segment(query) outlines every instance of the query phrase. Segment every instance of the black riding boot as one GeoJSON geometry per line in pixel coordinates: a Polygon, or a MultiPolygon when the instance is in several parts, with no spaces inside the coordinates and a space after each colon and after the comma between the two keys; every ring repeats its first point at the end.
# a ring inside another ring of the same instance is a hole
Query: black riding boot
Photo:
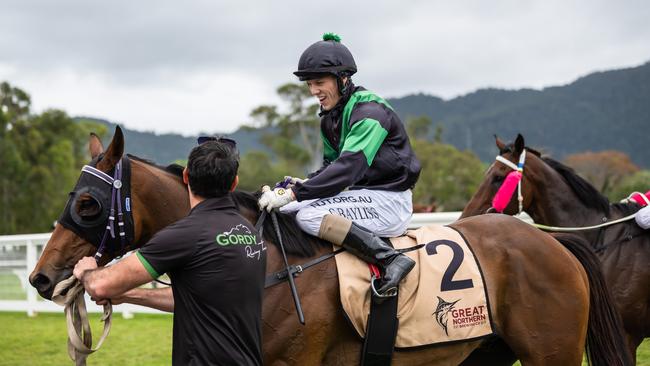
{"type": "Polygon", "coordinates": [[[382,274],[381,286],[376,290],[380,294],[385,294],[387,291],[396,289],[401,280],[411,271],[415,264],[413,260],[407,256],[398,252],[375,234],[359,226],[353,222],[342,244],[345,249],[367,262],[378,266],[382,274]]]}

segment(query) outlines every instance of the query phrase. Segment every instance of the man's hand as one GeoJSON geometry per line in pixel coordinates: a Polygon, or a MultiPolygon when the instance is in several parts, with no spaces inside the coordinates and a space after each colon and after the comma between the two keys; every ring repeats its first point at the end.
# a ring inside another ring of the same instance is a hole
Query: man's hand
{"type": "Polygon", "coordinates": [[[97,268],[97,263],[94,257],[84,257],[78,261],[73,270],[73,274],[77,279],[81,281],[84,273],[89,270],[93,270],[97,268]]]}
{"type": "Polygon", "coordinates": [[[109,299],[102,299],[90,298],[98,305],[102,305],[106,304],[110,302],[113,305],[118,305],[124,303],[128,303],[130,298],[130,294],[135,290],[130,290],[122,294],[114,296],[109,299]]]}
{"type": "Polygon", "coordinates": [[[266,209],[269,213],[272,209],[281,207],[289,203],[295,199],[295,198],[291,189],[277,188],[271,190],[269,186],[265,186],[261,189],[264,192],[258,202],[261,210],[266,209]]]}

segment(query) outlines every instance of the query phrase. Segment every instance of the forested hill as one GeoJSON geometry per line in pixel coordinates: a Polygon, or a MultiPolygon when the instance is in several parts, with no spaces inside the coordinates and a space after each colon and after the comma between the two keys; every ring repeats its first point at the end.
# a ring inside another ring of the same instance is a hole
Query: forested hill
{"type": "MultiPolygon", "coordinates": [[[[638,67],[590,74],[564,86],[550,87],[542,90],[524,89],[518,90],[484,89],[449,100],[444,100],[434,96],[418,94],[388,100],[406,122],[408,116],[426,115],[433,121],[433,125],[440,124],[443,128],[443,141],[459,148],[472,150],[484,161],[491,161],[497,153],[492,135],[496,134],[505,140],[513,140],[517,133],[523,133],[528,145],[541,149],[559,159],[570,153],[611,149],[623,151],[629,155],[635,163],[643,167],[650,167],[650,62],[638,67]]],[[[172,134],[159,135],[125,129],[127,151],[165,164],[178,159],[185,159],[195,142],[195,138],[172,134]]],[[[241,129],[229,135],[237,140],[242,155],[250,149],[265,150],[259,142],[260,132],[247,129],[241,129]]],[[[112,135],[114,125],[106,121],[92,119],[108,125],[112,135]]]]}
{"type": "Polygon", "coordinates": [[[640,166],[650,167],[650,62],[638,67],[611,71],[593,73],[565,86],[551,87],[540,90],[525,89],[519,90],[484,89],[446,101],[430,95],[418,94],[390,100],[390,102],[404,120],[409,116],[427,115],[434,123],[443,126],[443,141],[450,143],[461,149],[469,149],[477,153],[483,162],[492,160],[496,153],[493,135],[497,134],[505,140],[512,140],[519,132],[523,134],[528,145],[540,148],[559,159],[568,154],[590,150],[595,151],[613,149],[625,152],[640,166]]]}
{"type": "MultiPolygon", "coordinates": [[[[177,160],[186,160],[190,151],[197,143],[197,136],[186,137],[179,134],[157,134],[153,132],[142,132],[129,129],[121,125],[125,138],[126,144],[125,149],[128,153],[151,160],[164,165],[171,163],[177,160]]],[[[234,133],[226,135],[228,136],[236,140],[241,154],[251,149],[266,150],[258,142],[260,133],[256,131],[247,129],[240,129],[234,133]]],[[[107,126],[108,130],[103,139],[106,148],[110,142],[116,124],[106,120],[88,117],[76,117],[75,120],[81,121],[81,120],[99,123],[107,126]]],[[[215,132],[214,135],[225,135],[215,132]]]]}

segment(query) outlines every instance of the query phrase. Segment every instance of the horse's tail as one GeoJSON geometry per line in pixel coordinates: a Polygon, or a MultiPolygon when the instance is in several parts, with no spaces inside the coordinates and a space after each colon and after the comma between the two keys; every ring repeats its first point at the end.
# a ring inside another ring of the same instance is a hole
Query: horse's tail
{"type": "Polygon", "coordinates": [[[585,270],[589,283],[590,302],[587,335],[587,359],[589,364],[593,366],[625,366],[633,364],[624,340],[625,336],[623,329],[622,321],[606,283],[601,268],[601,264],[595,253],[586,240],[573,234],[559,233],[553,233],[553,237],[569,250],[579,261],[585,270]]]}

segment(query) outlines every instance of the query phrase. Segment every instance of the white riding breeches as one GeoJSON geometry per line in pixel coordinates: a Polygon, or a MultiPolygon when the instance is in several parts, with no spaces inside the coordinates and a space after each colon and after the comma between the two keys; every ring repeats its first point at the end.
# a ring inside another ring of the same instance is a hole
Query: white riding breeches
{"type": "Polygon", "coordinates": [[[296,219],[302,230],[314,236],[318,236],[322,220],[325,215],[333,214],[345,217],[368,230],[382,237],[394,237],[404,234],[412,216],[412,194],[411,190],[400,192],[362,189],[344,191],[332,197],[290,203],[280,208],[280,211],[285,213],[297,211],[296,219]]]}

